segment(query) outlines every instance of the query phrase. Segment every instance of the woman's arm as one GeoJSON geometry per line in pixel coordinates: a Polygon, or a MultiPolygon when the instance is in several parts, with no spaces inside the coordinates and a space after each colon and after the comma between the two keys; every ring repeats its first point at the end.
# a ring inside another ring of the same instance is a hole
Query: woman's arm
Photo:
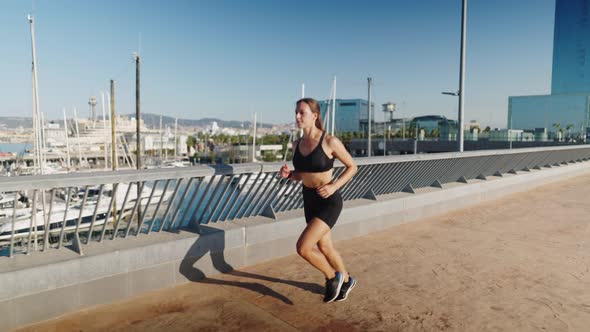
{"type": "Polygon", "coordinates": [[[346,169],[338,178],[338,179],[332,183],[337,186],[337,189],[339,189],[347,183],[357,172],[358,168],[352,157],[338,138],[330,135],[328,142],[333,152],[334,157],[337,158],[345,165],[346,169]]]}
{"type": "MultiPolygon", "coordinates": [[[[295,170],[291,171],[286,163],[281,167],[281,168],[279,173],[281,177],[291,179],[289,180],[296,181],[300,181],[301,177],[298,171],[295,170]]],[[[297,141],[293,142],[293,151],[295,151],[296,142],[297,142],[298,145],[298,139],[297,141]]]]}
{"type": "Polygon", "coordinates": [[[281,167],[279,173],[282,178],[286,178],[289,179],[293,181],[297,181],[301,180],[301,177],[298,171],[295,170],[291,171],[286,163],[281,167]]]}
{"type": "Polygon", "coordinates": [[[328,144],[332,150],[332,153],[335,158],[337,158],[345,165],[346,169],[335,181],[327,184],[318,188],[318,192],[321,196],[325,198],[331,196],[335,191],[339,189],[347,183],[354,175],[357,171],[358,168],[352,157],[348,152],[340,140],[337,137],[331,136],[327,140],[328,144]]]}

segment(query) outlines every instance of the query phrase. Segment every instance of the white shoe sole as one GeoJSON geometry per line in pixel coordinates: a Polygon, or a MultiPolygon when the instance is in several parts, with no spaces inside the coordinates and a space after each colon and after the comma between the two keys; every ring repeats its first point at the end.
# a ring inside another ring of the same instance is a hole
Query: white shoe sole
{"type": "Polygon", "coordinates": [[[343,298],[341,299],[335,300],[338,301],[342,301],[346,300],[348,295],[352,289],[356,286],[356,279],[353,279],[353,283],[352,284],[345,294],[343,298]]]}
{"type": "Polygon", "coordinates": [[[341,276],[339,283],[337,287],[336,294],[333,298],[327,301],[325,301],[325,303],[329,303],[334,301],[338,296],[340,292],[342,286],[344,282],[344,278],[341,276]]]}

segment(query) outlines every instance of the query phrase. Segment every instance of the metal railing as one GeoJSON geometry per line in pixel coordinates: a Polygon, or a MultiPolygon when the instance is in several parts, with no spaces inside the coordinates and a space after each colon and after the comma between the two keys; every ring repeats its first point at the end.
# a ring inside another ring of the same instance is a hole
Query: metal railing
{"type": "MultiPolygon", "coordinates": [[[[0,252],[4,257],[69,246],[81,254],[84,245],[121,238],[147,236],[151,233],[172,231],[201,224],[259,216],[275,217],[278,213],[302,208],[301,183],[279,178],[278,171],[283,163],[220,165],[134,171],[101,172],[0,178],[0,252]]],[[[378,196],[402,191],[413,192],[417,188],[441,185],[447,183],[487,177],[565,164],[590,160],[590,146],[578,146],[396,156],[363,158],[357,158],[358,173],[340,190],[345,201],[363,198],[374,199],[378,196]]],[[[336,161],[334,173],[336,179],[344,170],[343,165],[336,161]]]]}

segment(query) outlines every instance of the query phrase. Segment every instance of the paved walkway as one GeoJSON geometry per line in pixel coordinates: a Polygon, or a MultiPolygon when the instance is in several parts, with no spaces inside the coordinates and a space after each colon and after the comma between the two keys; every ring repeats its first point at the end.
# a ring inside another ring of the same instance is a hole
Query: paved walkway
{"type": "Polygon", "coordinates": [[[188,330],[211,331],[453,331],[588,331],[590,324],[590,247],[589,243],[590,205],[590,174],[456,212],[396,227],[375,234],[336,243],[346,262],[359,284],[344,303],[322,304],[323,277],[296,255],[290,256],[193,283],[149,293],[133,299],[68,315],[23,330],[28,331],[184,331],[188,330]]]}

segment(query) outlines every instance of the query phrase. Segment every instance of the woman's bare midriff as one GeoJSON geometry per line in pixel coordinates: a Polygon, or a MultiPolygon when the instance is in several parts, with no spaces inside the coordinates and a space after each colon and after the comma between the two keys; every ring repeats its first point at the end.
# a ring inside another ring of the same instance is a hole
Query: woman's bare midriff
{"type": "Polygon", "coordinates": [[[329,170],[324,172],[301,172],[300,175],[304,186],[310,188],[317,188],[332,181],[332,176],[333,170],[329,170]]]}

